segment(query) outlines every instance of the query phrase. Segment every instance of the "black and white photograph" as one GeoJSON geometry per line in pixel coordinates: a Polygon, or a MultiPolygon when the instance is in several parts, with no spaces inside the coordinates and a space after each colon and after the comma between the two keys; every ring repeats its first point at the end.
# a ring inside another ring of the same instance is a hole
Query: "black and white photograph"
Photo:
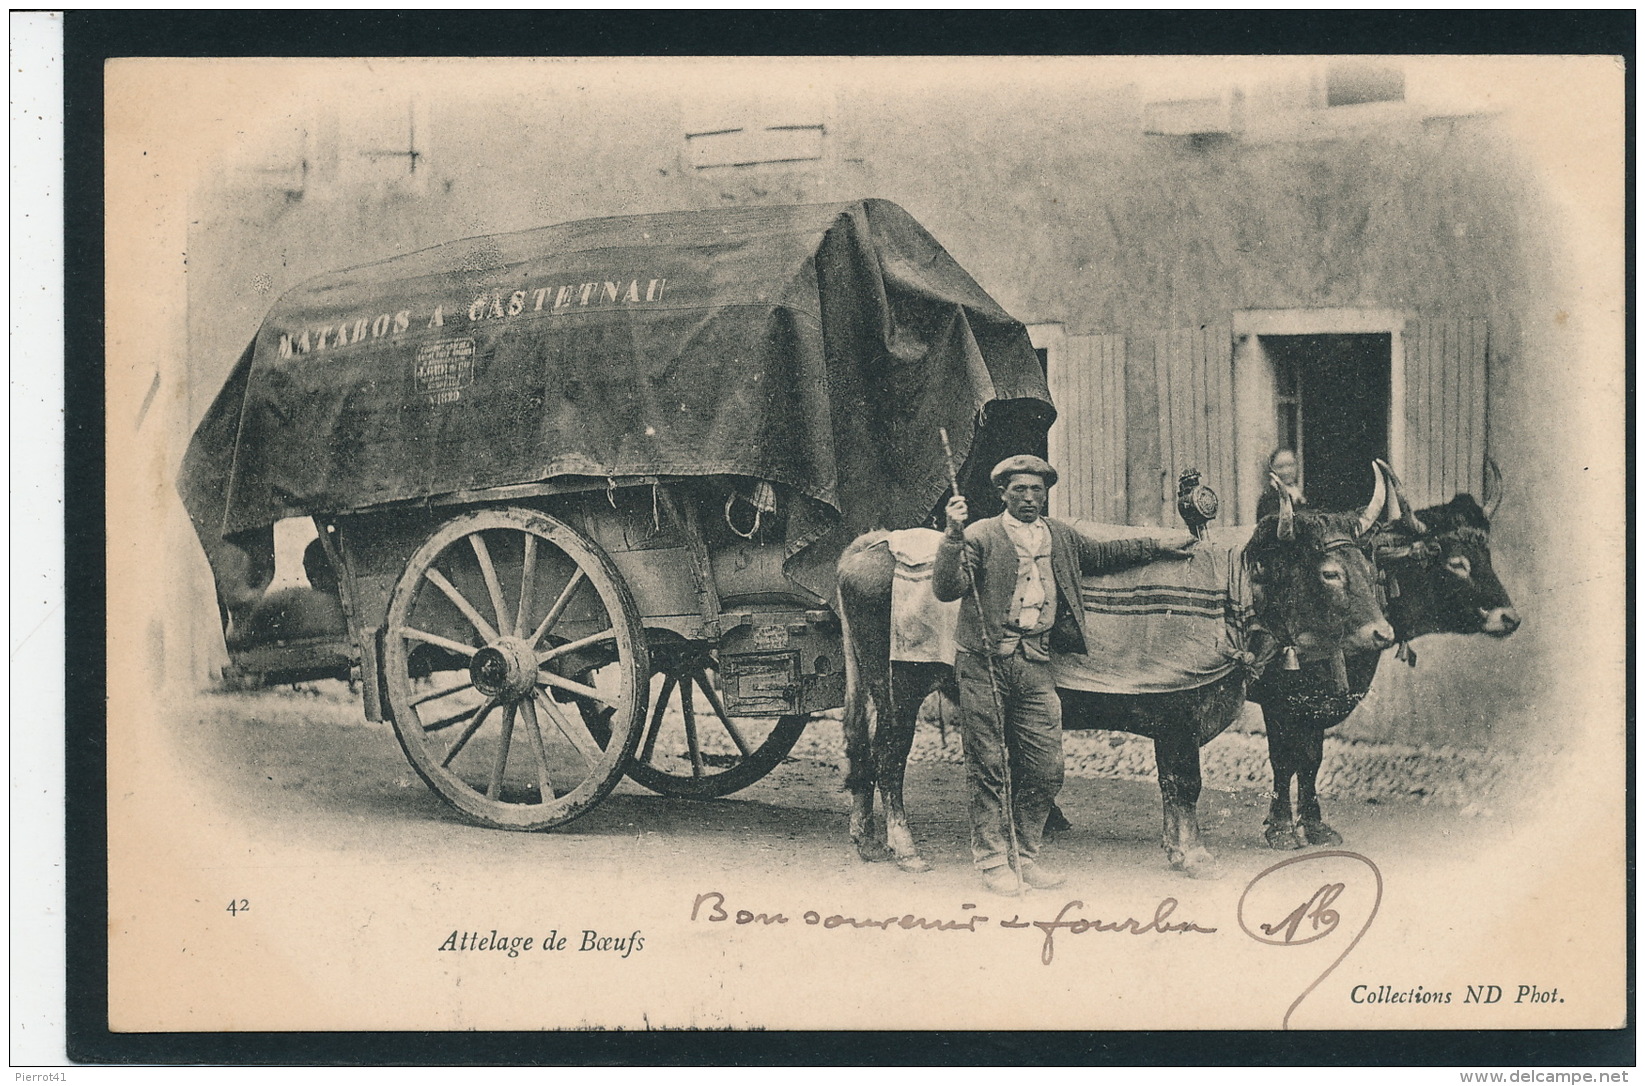
{"type": "Polygon", "coordinates": [[[546,1030],[1607,1030],[1629,1023],[1624,70],[1613,56],[1276,56],[353,58],[112,58],[105,67],[108,1025],[111,1033],[546,1030]]]}

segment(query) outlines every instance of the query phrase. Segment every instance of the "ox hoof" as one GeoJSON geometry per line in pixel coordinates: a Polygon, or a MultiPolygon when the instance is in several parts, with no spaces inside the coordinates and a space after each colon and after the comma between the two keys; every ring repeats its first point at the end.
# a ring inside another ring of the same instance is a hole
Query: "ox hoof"
{"type": "Polygon", "coordinates": [[[1173,860],[1172,867],[1189,877],[1198,880],[1214,880],[1221,879],[1224,873],[1216,859],[1206,850],[1201,849],[1190,853],[1178,860],[1173,860]]]}
{"type": "Polygon", "coordinates": [[[1294,828],[1288,823],[1283,824],[1270,822],[1265,824],[1265,840],[1272,849],[1284,851],[1295,850],[1302,846],[1298,839],[1294,828]]]}
{"type": "Polygon", "coordinates": [[[894,855],[890,849],[883,844],[867,840],[855,842],[855,847],[860,859],[866,862],[875,863],[884,862],[892,859],[894,855]]]}
{"type": "Polygon", "coordinates": [[[1300,825],[1301,834],[1309,845],[1333,847],[1343,844],[1343,837],[1323,820],[1304,820],[1300,825]]]}
{"type": "Polygon", "coordinates": [[[896,858],[896,865],[900,870],[909,873],[924,873],[932,870],[932,866],[921,857],[917,855],[896,858]]]}

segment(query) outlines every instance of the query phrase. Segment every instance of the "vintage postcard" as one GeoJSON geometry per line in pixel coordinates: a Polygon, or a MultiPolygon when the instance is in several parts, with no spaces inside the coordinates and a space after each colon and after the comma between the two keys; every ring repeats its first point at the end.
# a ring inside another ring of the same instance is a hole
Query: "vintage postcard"
{"type": "Polygon", "coordinates": [[[1627,1004],[1624,68],[1606,56],[114,60],[106,65],[108,1025],[116,1033],[567,1029],[1564,1030],[1623,1027],[1627,1004]]]}

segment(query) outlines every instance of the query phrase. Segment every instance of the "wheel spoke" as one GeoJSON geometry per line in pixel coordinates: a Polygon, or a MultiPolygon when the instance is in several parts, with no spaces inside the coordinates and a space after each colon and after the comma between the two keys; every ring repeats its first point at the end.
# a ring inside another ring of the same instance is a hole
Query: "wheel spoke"
{"type": "Polygon", "coordinates": [[[539,693],[537,696],[547,714],[561,733],[578,751],[590,767],[597,765],[603,753],[585,727],[560,712],[551,699],[539,693]]]}
{"type": "Polygon", "coordinates": [[[424,731],[429,732],[440,730],[451,725],[465,720],[481,710],[482,706],[475,706],[423,725],[424,731]]]}
{"type": "Polygon", "coordinates": [[[538,778],[540,801],[547,804],[557,797],[551,782],[546,742],[541,729],[532,698],[526,698],[520,704],[520,710],[526,722],[528,733],[538,765],[538,778]]]}
{"type": "Polygon", "coordinates": [[[431,566],[425,573],[425,577],[445,594],[481,635],[488,642],[497,640],[497,632],[474,607],[451,583],[439,569],[431,566]]]}
{"type": "Polygon", "coordinates": [[[661,728],[662,719],[666,710],[669,698],[677,684],[677,678],[671,673],[666,676],[660,696],[654,708],[648,730],[639,759],[640,764],[648,765],[651,760],[661,728]]]}
{"type": "MultiPolygon", "coordinates": [[[[465,682],[455,686],[445,687],[417,697],[410,701],[410,705],[414,707],[446,696],[472,688],[472,682],[465,682]]],[[[473,650],[469,650],[471,654],[473,650]]]]}
{"type": "Polygon", "coordinates": [[[477,714],[458,736],[447,750],[440,763],[442,768],[449,767],[451,762],[479,729],[490,712],[499,703],[494,699],[488,699],[479,709],[477,714]]]}
{"type": "Polygon", "coordinates": [[[721,700],[710,684],[706,671],[698,670],[694,677],[721,723],[729,734],[745,759],[751,756],[753,749],[729,716],[721,700]]]}
{"type": "Polygon", "coordinates": [[[681,703],[681,708],[692,767],[693,778],[702,778],[704,767],[698,737],[694,710],[692,703],[692,684],[688,681],[679,684],[681,703]]]}
{"type": "Polygon", "coordinates": [[[578,568],[564,588],[529,640],[531,646],[536,646],[558,620],[570,601],[574,593],[584,578],[583,570],[578,568]]]}
{"type": "Polygon", "coordinates": [[[480,532],[475,532],[468,537],[486,585],[497,621],[497,629],[502,632],[511,629],[514,624],[512,616],[508,614],[499,579],[487,546],[480,532]]]}
{"type": "Polygon", "coordinates": [[[502,729],[491,777],[486,794],[488,799],[495,800],[500,790],[507,763],[511,745],[513,729],[516,716],[516,705],[508,705],[505,710],[502,725],[502,729]]]}
{"type": "Polygon", "coordinates": [[[615,703],[604,693],[596,688],[563,677],[553,672],[539,672],[538,684],[550,686],[580,695],[607,707],[614,707],[615,703]]]}
{"type": "Polygon", "coordinates": [[[537,658],[539,665],[546,663],[557,657],[605,640],[612,640],[616,634],[614,629],[608,628],[600,632],[552,648],[539,654],[537,658]]]}
{"type": "Polygon", "coordinates": [[[475,646],[469,645],[438,635],[410,627],[401,627],[396,630],[397,636],[422,641],[446,649],[467,658],[472,658],[478,650],[475,646]]]}
{"type": "Polygon", "coordinates": [[[537,538],[532,532],[523,532],[524,542],[521,583],[518,607],[512,631],[513,636],[518,637],[522,636],[532,597],[536,567],[537,549],[537,538]]]}

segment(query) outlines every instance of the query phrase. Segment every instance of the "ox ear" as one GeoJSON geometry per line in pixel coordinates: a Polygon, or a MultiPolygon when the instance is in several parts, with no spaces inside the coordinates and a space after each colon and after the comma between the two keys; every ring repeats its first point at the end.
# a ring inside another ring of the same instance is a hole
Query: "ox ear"
{"type": "Polygon", "coordinates": [[[1445,508],[1458,525],[1489,531],[1489,516],[1471,494],[1464,493],[1454,496],[1445,508]]]}
{"type": "Polygon", "coordinates": [[[1368,533],[1383,516],[1387,502],[1387,489],[1380,462],[1373,463],[1374,489],[1373,497],[1361,514],[1358,523],[1358,530],[1361,535],[1368,533]]]}

